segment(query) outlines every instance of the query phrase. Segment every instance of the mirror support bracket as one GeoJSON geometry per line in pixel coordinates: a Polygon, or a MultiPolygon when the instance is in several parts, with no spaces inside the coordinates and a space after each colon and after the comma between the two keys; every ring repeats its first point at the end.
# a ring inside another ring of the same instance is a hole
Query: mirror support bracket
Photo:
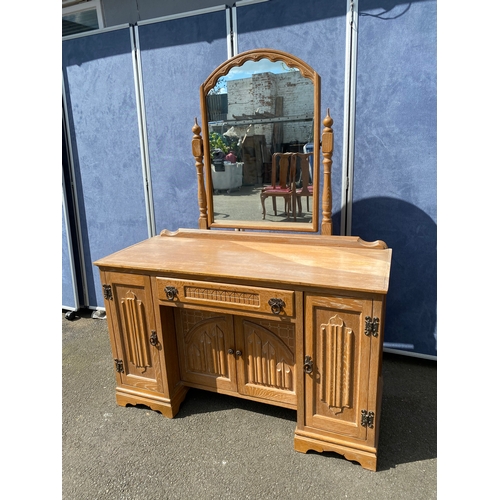
{"type": "Polygon", "coordinates": [[[199,222],[199,229],[208,229],[207,204],[206,192],[204,182],[203,144],[203,141],[200,135],[201,129],[197,122],[197,118],[195,118],[195,122],[192,128],[193,135],[192,142],[192,153],[195,158],[195,165],[197,170],[198,190],[198,203],[200,211],[199,222]]]}
{"type": "Polygon", "coordinates": [[[331,214],[332,208],[331,172],[333,149],[333,129],[331,128],[333,124],[333,120],[330,115],[330,111],[328,107],[327,114],[323,121],[324,128],[323,130],[321,143],[323,156],[324,177],[322,199],[322,210],[321,235],[333,235],[332,218],[331,214]]]}

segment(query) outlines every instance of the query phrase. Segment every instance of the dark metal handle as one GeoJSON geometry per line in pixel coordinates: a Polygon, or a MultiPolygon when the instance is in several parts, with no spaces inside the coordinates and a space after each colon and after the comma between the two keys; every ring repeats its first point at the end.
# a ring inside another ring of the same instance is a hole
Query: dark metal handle
{"type": "Polygon", "coordinates": [[[234,350],[230,348],[229,350],[228,348],[228,353],[229,355],[233,355],[234,354],[234,350]]]}
{"type": "Polygon", "coordinates": [[[152,346],[157,346],[158,344],[158,339],[156,331],[152,330],[151,333],[151,335],[149,341],[152,346]]]}
{"type": "Polygon", "coordinates": [[[285,308],[285,303],[282,299],[276,298],[271,298],[268,302],[268,303],[271,307],[271,309],[272,313],[277,315],[278,314],[285,308]]]}
{"type": "Polygon", "coordinates": [[[237,355],[235,356],[240,356],[242,355],[242,351],[238,350],[236,350],[235,354],[237,355]]]}
{"type": "Polygon", "coordinates": [[[164,288],[166,294],[167,300],[172,301],[173,301],[178,294],[178,289],[177,291],[176,287],[170,286],[168,286],[164,288]]]}
{"type": "Polygon", "coordinates": [[[305,373],[310,374],[313,372],[313,362],[311,357],[309,356],[305,356],[304,364],[303,368],[305,373]]]}

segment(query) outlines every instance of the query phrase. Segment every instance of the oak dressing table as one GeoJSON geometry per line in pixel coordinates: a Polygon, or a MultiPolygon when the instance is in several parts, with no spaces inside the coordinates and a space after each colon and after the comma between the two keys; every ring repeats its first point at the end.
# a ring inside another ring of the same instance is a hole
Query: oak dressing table
{"type": "Polygon", "coordinates": [[[389,281],[391,251],[383,241],[365,242],[358,237],[332,236],[330,170],[333,147],[332,119],[327,115],[321,142],[324,168],[321,230],[318,235],[319,193],[314,190],[310,220],[293,222],[286,218],[281,222],[253,219],[218,220],[210,175],[211,152],[205,139],[210,133],[206,98],[219,80],[247,62],[276,61],[300,72],[303,78],[313,82],[312,121],[304,110],[292,116],[280,111],[281,120],[258,123],[274,128],[301,120],[312,130],[314,139],[313,179],[319,179],[319,76],[304,63],[291,55],[268,49],[240,54],[217,68],[201,87],[203,130],[195,123],[192,143],[198,176],[199,229],[181,229],[175,232],[167,231],[96,261],[100,271],[115,369],[117,403],[121,406],[143,404],[171,419],[175,416],[190,387],[207,390],[297,410],[294,446],[297,451],[335,451],[371,470],[376,470],[382,387],[381,371],[385,302],[389,281]],[[216,230],[231,227],[239,231],[216,230]]]}

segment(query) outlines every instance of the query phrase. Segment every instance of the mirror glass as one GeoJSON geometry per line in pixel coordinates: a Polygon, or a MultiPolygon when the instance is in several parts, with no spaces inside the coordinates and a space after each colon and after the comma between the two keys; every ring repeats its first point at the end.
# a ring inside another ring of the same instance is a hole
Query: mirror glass
{"type": "Polygon", "coordinates": [[[314,71],[305,76],[294,59],[290,59],[282,52],[279,57],[256,57],[253,50],[253,57],[248,59],[243,54],[237,57],[234,65],[228,64],[209,83],[202,92],[205,111],[204,121],[206,185],[209,225],[214,227],[257,228],[309,231],[316,230],[317,220],[317,195],[313,187],[319,172],[318,148],[314,148],[318,122],[316,115],[318,90],[315,86],[314,71]]]}

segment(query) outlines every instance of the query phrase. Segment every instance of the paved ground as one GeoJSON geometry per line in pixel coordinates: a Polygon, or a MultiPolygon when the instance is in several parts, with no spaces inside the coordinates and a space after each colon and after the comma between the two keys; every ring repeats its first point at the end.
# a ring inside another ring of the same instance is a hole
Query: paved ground
{"type": "Polygon", "coordinates": [[[176,419],[169,419],[145,407],[120,407],[116,405],[114,391],[115,378],[106,321],[89,317],[91,312],[81,312],[81,317],[69,322],[62,314],[62,403],[62,496],[64,500],[166,499],[171,500],[239,499],[328,500],[347,499],[379,500],[431,500],[437,498],[437,414],[436,361],[384,354],[384,390],[379,451],[378,472],[370,472],[334,453],[298,453],[293,450],[295,411],[191,389],[176,419]]]}

